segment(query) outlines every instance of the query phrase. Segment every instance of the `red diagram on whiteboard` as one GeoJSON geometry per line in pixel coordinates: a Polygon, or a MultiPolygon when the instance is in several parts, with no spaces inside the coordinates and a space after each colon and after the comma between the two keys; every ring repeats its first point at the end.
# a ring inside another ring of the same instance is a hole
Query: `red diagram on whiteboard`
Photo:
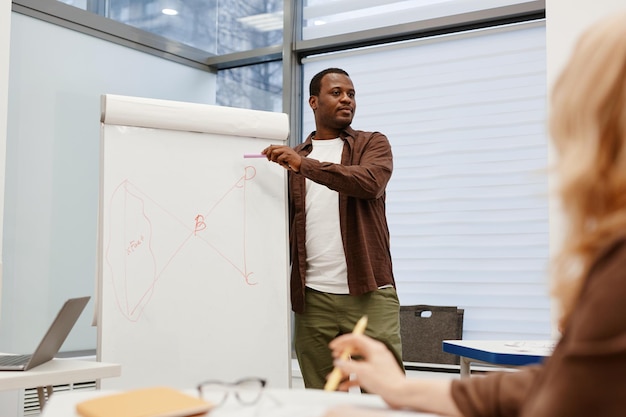
{"type": "Polygon", "coordinates": [[[113,294],[120,313],[130,321],[138,321],[154,292],[157,281],[188,245],[199,243],[209,251],[213,253],[241,277],[248,286],[257,284],[252,278],[252,272],[248,271],[246,257],[246,184],[256,176],[255,167],[247,166],[243,174],[212,206],[183,219],[160,204],[128,180],[123,181],[114,190],[109,200],[109,210],[107,218],[108,231],[104,244],[104,263],[109,272],[112,283],[113,294]],[[220,209],[229,211],[226,215],[242,219],[236,223],[240,230],[234,233],[235,239],[225,239],[217,232],[225,221],[220,209]],[[233,206],[238,208],[233,213],[233,206]]]}

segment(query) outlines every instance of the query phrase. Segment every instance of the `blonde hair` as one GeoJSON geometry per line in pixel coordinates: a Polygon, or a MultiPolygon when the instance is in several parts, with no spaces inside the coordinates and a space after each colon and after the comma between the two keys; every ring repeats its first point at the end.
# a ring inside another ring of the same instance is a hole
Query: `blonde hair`
{"type": "Polygon", "coordinates": [[[626,232],[626,13],[603,19],[594,25],[580,38],[567,65],[555,85],[551,99],[550,132],[557,151],[557,173],[559,185],[559,195],[566,220],[567,227],[560,253],[555,259],[553,274],[553,294],[559,302],[562,315],[561,325],[566,323],[578,299],[586,276],[601,252],[618,237],[626,232]]]}

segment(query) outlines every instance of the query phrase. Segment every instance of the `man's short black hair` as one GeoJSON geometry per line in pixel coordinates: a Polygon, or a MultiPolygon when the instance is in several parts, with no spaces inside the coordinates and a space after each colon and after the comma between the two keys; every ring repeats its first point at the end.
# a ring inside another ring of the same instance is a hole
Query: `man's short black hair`
{"type": "Polygon", "coordinates": [[[334,73],[342,74],[348,77],[350,76],[345,70],[338,68],[328,68],[319,72],[311,79],[309,87],[310,96],[319,96],[320,91],[321,87],[321,81],[323,77],[327,74],[334,73]]]}

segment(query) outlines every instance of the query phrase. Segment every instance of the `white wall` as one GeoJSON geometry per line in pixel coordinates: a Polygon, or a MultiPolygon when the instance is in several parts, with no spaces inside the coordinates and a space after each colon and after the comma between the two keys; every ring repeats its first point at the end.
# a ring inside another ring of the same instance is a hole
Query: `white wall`
{"type": "MultiPolygon", "coordinates": [[[[549,91],[553,85],[566,62],[578,38],[587,27],[598,19],[615,11],[626,10],[626,3],[622,0],[598,0],[594,1],[582,0],[546,0],[547,35],[547,78],[549,91]]],[[[554,251],[559,246],[563,233],[561,225],[557,220],[551,222],[551,242],[554,251]]],[[[553,206],[552,219],[559,219],[558,207],[553,206]]]]}
{"type": "MultiPolygon", "coordinates": [[[[613,12],[626,9],[626,3],[622,0],[598,0],[594,1],[582,0],[546,0],[546,14],[547,24],[546,31],[547,41],[546,45],[547,53],[547,79],[549,92],[554,84],[565,64],[578,38],[587,27],[600,18],[613,12]]],[[[550,207],[550,244],[552,254],[556,253],[563,238],[563,226],[561,222],[562,216],[557,203],[552,201],[550,207]]],[[[556,178],[551,178],[551,187],[555,187],[557,182],[556,178]]],[[[550,160],[555,159],[552,151],[550,160]]],[[[559,313],[553,308],[554,316],[559,313]]]]}
{"type": "Polygon", "coordinates": [[[9,57],[10,53],[9,48],[10,44],[11,0],[0,0],[0,307],[2,298],[2,275],[3,269],[2,246],[4,202],[4,186],[5,164],[7,120],[7,112],[9,72],[9,57]]]}
{"type": "MultiPolygon", "coordinates": [[[[5,157],[7,126],[8,87],[9,81],[9,56],[11,12],[11,0],[0,0],[0,322],[2,319],[1,311],[2,301],[2,273],[3,269],[2,256],[2,238],[3,224],[4,202],[5,157]]],[[[11,417],[18,406],[19,402],[18,396],[16,391],[5,391],[0,393],[0,415],[11,417]]]]}
{"type": "Polygon", "coordinates": [[[549,88],[553,84],[565,63],[576,41],[585,28],[600,18],[615,11],[626,10],[626,2],[622,0],[598,0],[594,1],[584,0],[546,0],[547,33],[548,69],[548,78],[549,88]]]}

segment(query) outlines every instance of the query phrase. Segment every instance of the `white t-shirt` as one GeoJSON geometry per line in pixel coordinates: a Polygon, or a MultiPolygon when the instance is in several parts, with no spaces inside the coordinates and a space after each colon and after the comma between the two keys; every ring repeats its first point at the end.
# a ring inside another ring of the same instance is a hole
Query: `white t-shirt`
{"type": "MultiPolygon", "coordinates": [[[[325,186],[306,179],[306,241],[307,257],[306,286],[319,291],[337,294],[350,294],[347,282],[347,268],[340,229],[339,212],[339,194],[325,186]]],[[[313,150],[307,157],[323,162],[340,163],[343,147],[343,139],[338,138],[329,140],[313,140],[313,150]]]]}

